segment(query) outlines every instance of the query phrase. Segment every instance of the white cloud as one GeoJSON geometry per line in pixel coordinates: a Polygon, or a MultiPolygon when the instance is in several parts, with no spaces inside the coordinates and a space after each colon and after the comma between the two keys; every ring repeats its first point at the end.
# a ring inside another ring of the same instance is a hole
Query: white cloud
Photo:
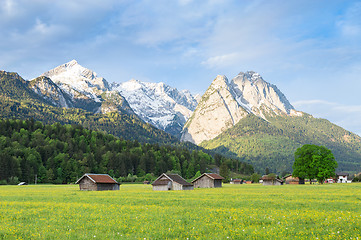
{"type": "Polygon", "coordinates": [[[239,58],[239,54],[237,53],[229,53],[231,54],[227,54],[219,56],[215,56],[211,57],[201,63],[211,68],[218,67],[216,68],[221,68],[229,65],[234,63],[237,58],[239,58]]]}
{"type": "Polygon", "coordinates": [[[361,2],[356,2],[349,7],[345,14],[341,17],[339,21],[336,22],[336,26],[340,28],[342,34],[347,38],[357,38],[361,37],[361,2]]]}

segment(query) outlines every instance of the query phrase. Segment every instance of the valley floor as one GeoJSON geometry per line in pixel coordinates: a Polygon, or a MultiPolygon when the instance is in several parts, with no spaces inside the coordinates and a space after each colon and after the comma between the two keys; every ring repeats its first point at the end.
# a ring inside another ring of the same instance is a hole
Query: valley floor
{"type": "Polygon", "coordinates": [[[80,191],[77,185],[56,185],[0,186],[0,239],[286,239],[361,239],[361,183],[350,184],[262,186],[258,184],[252,185],[232,185],[226,184],[220,189],[197,189],[190,191],[153,192],[151,185],[121,185],[120,191],[88,192],[80,191]]]}

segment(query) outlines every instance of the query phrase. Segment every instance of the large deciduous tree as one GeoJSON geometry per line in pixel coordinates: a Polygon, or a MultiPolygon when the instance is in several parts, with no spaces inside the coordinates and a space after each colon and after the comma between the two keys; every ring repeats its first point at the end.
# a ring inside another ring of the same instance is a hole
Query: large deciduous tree
{"type": "Polygon", "coordinates": [[[310,145],[307,144],[296,150],[295,155],[295,161],[293,165],[293,176],[302,179],[309,178],[311,183],[311,179],[317,179],[319,183],[323,183],[326,179],[335,175],[335,170],[337,167],[337,163],[331,151],[324,146],[310,145]]]}

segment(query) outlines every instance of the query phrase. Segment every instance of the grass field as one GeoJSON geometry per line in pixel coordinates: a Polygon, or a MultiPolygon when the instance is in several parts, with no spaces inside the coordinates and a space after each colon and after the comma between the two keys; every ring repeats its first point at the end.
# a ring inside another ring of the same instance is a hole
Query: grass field
{"type": "Polygon", "coordinates": [[[150,185],[121,185],[120,191],[86,192],[80,191],[77,185],[0,186],[0,239],[281,239],[285,238],[296,239],[361,239],[361,184],[352,184],[264,186],[260,185],[226,185],[221,189],[198,189],[190,191],[153,192],[150,185]]]}

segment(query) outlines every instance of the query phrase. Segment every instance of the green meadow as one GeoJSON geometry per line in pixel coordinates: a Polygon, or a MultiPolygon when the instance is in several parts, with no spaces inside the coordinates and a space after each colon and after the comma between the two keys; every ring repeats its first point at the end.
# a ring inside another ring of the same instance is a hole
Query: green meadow
{"type": "Polygon", "coordinates": [[[361,184],[353,183],[351,184],[263,186],[258,184],[252,185],[225,185],[220,189],[196,189],[192,191],[178,191],[158,192],[152,191],[152,185],[121,185],[120,191],[106,191],[100,192],[80,191],[77,185],[40,185],[18,186],[0,186],[0,239],[281,239],[285,238],[296,239],[361,239],[361,184]]]}

